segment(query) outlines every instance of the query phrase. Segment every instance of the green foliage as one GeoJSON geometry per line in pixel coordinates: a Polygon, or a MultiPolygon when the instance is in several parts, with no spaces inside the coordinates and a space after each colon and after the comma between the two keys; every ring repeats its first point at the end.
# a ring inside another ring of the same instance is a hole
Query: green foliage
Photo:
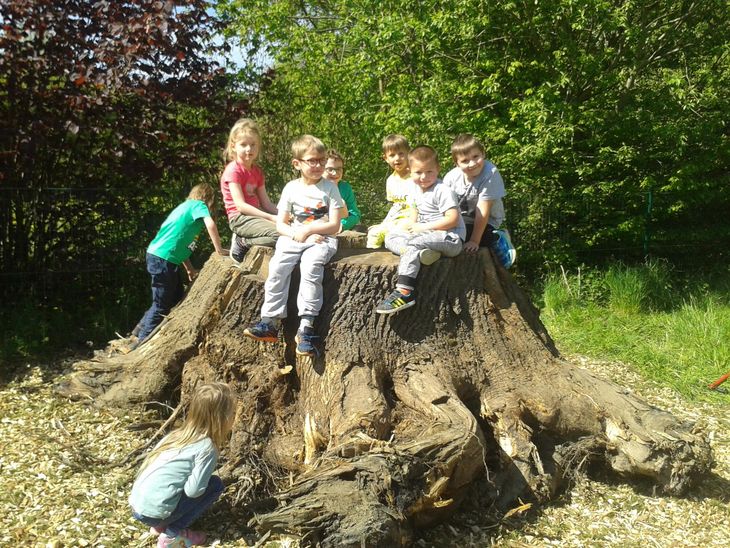
{"type": "Polygon", "coordinates": [[[343,151],[367,222],[379,221],[386,168],[380,159],[381,137],[392,132],[404,133],[412,143],[429,142],[442,153],[442,172],[449,168],[448,147],[456,133],[472,132],[486,141],[489,156],[503,173],[509,192],[507,218],[522,256],[520,264],[578,264],[597,249],[634,249],[636,259],[645,255],[647,238],[667,246],[675,244],[690,227],[701,242],[730,241],[730,225],[726,218],[729,149],[726,133],[730,63],[727,38],[728,12],[725,0],[686,3],[676,0],[648,5],[637,0],[585,0],[518,1],[446,0],[390,0],[377,5],[361,0],[336,0],[325,2],[223,0],[216,5],[231,23],[229,30],[272,62],[255,104],[266,125],[270,148],[266,170],[282,180],[289,174],[286,143],[299,132],[314,133],[343,151]],[[646,195],[650,190],[656,194],[655,207],[648,212],[646,195]]]}
{"type": "Polygon", "coordinates": [[[706,389],[707,384],[727,371],[730,360],[730,348],[726,343],[730,334],[730,302],[728,298],[729,271],[721,269],[702,277],[693,272],[683,276],[668,269],[664,263],[654,262],[641,267],[611,266],[605,271],[594,273],[591,282],[583,283],[577,275],[552,276],[547,279],[543,292],[543,320],[562,351],[579,353],[601,359],[621,361],[635,366],[647,378],[673,387],[687,396],[699,399],[713,398],[706,389]]]}

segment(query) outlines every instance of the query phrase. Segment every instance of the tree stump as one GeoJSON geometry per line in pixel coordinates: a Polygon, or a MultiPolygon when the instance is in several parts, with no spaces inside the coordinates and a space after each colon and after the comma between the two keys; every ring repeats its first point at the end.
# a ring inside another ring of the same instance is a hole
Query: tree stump
{"type": "Polygon", "coordinates": [[[216,254],[208,260],[184,301],[176,307],[158,331],[135,351],[96,362],[81,362],[63,393],[92,396],[98,405],[126,406],[163,399],[182,386],[183,401],[195,383],[221,379],[235,387],[240,403],[224,471],[244,496],[233,497],[243,505],[268,492],[270,506],[252,520],[259,530],[300,535],[304,541],[329,546],[393,546],[409,544],[412,529],[433,524],[453,514],[474,479],[487,476],[493,502],[505,507],[518,499],[544,501],[555,495],[567,472],[590,459],[628,478],[647,478],[666,494],[684,494],[696,478],[710,469],[711,455],[708,439],[671,415],[641,401],[624,388],[601,379],[561,359],[534,306],[487,250],[440,261],[420,271],[416,306],[392,316],[374,314],[375,306],[394,286],[398,258],[387,252],[352,248],[344,238],[339,253],[326,269],[324,305],[314,329],[323,339],[323,355],[316,360],[296,356],[294,338],[298,322],[295,306],[298,280],[293,280],[289,312],[279,345],[255,342],[241,335],[244,327],[258,319],[271,249],[254,247],[239,268],[216,254]]]}

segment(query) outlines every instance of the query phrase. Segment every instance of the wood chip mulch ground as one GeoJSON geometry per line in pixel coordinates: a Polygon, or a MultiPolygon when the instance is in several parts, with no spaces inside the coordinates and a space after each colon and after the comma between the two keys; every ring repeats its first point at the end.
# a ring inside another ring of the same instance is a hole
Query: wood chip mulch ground
{"type": "MultiPolygon", "coordinates": [[[[154,421],[148,430],[136,430],[134,426],[151,422],[150,413],[100,409],[56,397],[51,388],[60,372],[58,366],[27,366],[7,374],[11,378],[0,385],[0,546],[80,547],[155,546],[148,530],[130,517],[126,500],[136,468],[121,463],[155,431],[154,421]]],[[[574,355],[572,360],[595,372],[632,388],[646,400],[682,418],[702,424],[710,437],[716,462],[712,472],[685,499],[658,495],[647,485],[630,485],[613,478],[580,477],[560,498],[541,508],[515,509],[511,516],[496,522],[469,504],[447,524],[425,532],[415,540],[416,546],[501,546],[517,548],[531,546],[590,547],[597,546],[634,547],[730,547],[730,394],[727,404],[713,405],[689,402],[668,389],[649,384],[622,364],[598,362],[574,355]]],[[[209,546],[249,546],[296,547],[296,540],[284,538],[260,538],[225,503],[225,499],[197,525],[209,533],[209,546]]]]}

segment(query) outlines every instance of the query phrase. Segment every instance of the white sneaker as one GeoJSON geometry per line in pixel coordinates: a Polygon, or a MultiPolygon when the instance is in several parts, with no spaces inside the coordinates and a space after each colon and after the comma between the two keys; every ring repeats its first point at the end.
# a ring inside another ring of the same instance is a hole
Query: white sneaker
{"type": "Polygon", "coordinates": [[[431,265],[441,258],[442,254],[439,252],[432,249],[424,249],[419,252],[419,258],[421,264],[426,266],[431,265]]]}

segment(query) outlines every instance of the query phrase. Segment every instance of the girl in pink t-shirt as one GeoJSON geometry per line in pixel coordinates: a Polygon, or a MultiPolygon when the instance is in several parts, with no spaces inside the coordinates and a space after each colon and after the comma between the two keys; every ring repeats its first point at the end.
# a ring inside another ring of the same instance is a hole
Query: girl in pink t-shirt
{"type": "Polygon", "coordinates": [[[234,235],[231,246],[231,256],[239,263],[248,248],[254,245],[274,246],[278,237],[276,222],[277,210],[267,195],[263,171],[255,162],[260,152],[260,135],[257,123],[251,119],[243,118],[238,120],[230,131],[225,155],[229,162],[221,175],[220,182],[224,205],[231,229],[234,235]]]}

